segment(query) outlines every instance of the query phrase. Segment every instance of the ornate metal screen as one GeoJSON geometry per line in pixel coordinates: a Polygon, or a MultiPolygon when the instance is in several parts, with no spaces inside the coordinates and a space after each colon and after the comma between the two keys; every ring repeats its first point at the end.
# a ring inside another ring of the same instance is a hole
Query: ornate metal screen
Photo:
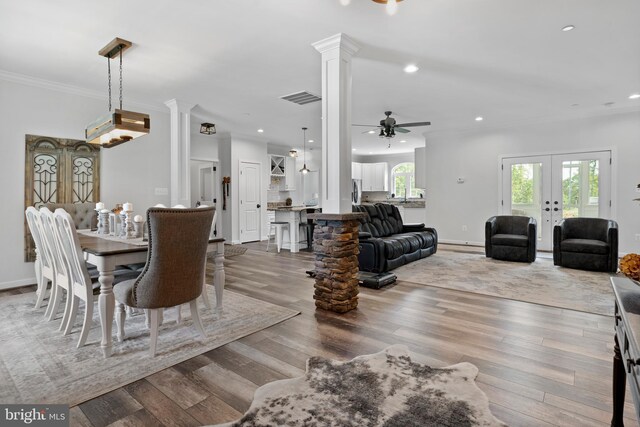
{"type": "MultiPolygon", "coordinates": [[[[31,135],[26,135],[25,170],[25,207],[32,206],[39,208],[48,203],[82,203],[98,201],[100,192],[99,177],[100,147],[88,144],[84,141],[31,135]]],[[[28,231],[28,227],[25,220],[25,261],[31,261],[35,260],[34,244],[28,231]]]]}

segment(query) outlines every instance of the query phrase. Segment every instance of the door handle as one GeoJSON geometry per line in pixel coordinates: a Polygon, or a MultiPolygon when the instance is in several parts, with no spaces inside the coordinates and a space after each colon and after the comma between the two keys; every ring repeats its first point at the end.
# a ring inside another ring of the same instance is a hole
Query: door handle
{"type": "Polygon", "coordinates": [[[556,206],[556,208],[554,208],[554,211],[558,211],[559,210],[556,206]]]}
{"type": "Polygon", "coordinates": [[[546,212],[550,211],[550,208],[545,208],[545,211],[548,211],[546,212]]]}
{"type": "Polygon", "coordinates": [[[548,205],[550,204],[550,201],[546,201],[545,204],[548,205]]]}
{"type": "Polygon", "coordinates": [[[257,206],[257,208],[261,208],[261,204],[257,204],[256,208],[257,206]]]}
{"type": "Polygon", "coordinates": [[[557,205],[558,203],[558,201],[554,201],[554,205],[557,205]]]}

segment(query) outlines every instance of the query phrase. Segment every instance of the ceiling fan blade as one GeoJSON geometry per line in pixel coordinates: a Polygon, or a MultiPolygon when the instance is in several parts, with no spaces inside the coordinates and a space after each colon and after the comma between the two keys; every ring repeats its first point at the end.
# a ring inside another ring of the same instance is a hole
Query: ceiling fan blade
{"type": "Polygon", "coordinates": [[[402,128],[396,126],[395,128],[394,126],[394,131],[396,132],[405,133],[409,133],[410,131],[410,130],[402,128]]]}
{"type": "Polygon", "coordinates": [[[430,122],[415,122],[411,123],[408,123],[396,124],[396,128],[399,127],[410,127],[423,126],[427,126],[431,124],[430,122]]]}

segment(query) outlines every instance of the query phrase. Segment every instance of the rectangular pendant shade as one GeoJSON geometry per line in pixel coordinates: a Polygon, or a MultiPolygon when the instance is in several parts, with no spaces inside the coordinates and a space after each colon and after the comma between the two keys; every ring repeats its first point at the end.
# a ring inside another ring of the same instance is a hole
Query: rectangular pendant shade
{"type": "Polygon", "coordinates": [[[99,145],[105,148],[110,148],[121,144],[141,136],[148,134],[150,130],[150,120],[149,115],[120,109],[116,109],[99,118],[94,122],[87,126],[85,133],[86,139],[88,143],[99,145]]]}

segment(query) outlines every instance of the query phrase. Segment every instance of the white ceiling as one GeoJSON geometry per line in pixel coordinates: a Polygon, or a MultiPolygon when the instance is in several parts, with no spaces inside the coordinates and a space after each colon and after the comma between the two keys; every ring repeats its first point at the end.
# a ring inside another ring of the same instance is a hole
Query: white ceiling
{"type": "Polygon", "coordinates": [[[629,94],[640,92],[640,1],[631,0],[404,0],[395,16],[387,16],[383,6],[368,0],[353,0],[346,8],[337,0],[190,0],[87,1],[73,0],[0,0],[0,69],[98,91],[106,91],[106,60],[96,52],[115,36],[133,41],[136,45],[124,55],[125,108],[128,99],[159,103],[172,98],[197,103],[197,118],[216,123],[218,130],[248,135],[268,142],[301,148],[303,126],[309,127],[308,136],[320,144],[320,102],[301,107],[278,98],[301,89],[320,94],[320,56],[310,44],[343,31],[363,46],[353,63],[353,123],[376,123],[389,108],[399,122],[432,121],[431,128],[415,128],[400,145],[401,135],[392,140],[392,149],[375,135],[361,134],[365,129],[354,127],[353,144],[358,154],[402,152],[424,143],[424,133],[455,129],[469,129],[573,115],[589,115],[639,107],[640,100],[628,100],[629,94]],[[421,69],[410,76],[401,69],[408,63],[416,63],[421,69]],[[577,29],[562,33],[561,28],[571,23],[577,29]],[[486,119],[481,123],[473,121],[478,114],[486,119]],[[616,102],[609,108],[602,104],[616,102]]]}

